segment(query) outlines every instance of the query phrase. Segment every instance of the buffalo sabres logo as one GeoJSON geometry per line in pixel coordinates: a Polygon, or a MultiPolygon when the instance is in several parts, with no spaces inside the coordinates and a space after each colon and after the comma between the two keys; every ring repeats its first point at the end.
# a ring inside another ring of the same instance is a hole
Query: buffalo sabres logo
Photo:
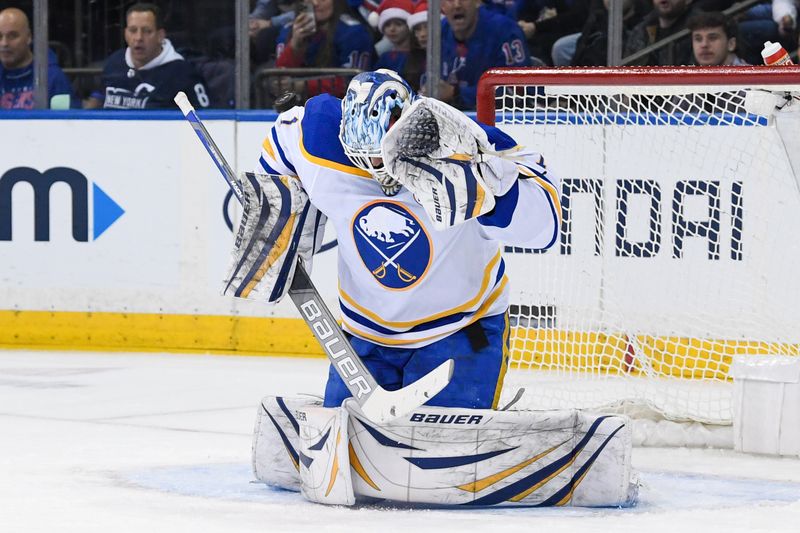
{"type": "Polygon", "coordinates": [[[406,289],[416,284],[425,275],[431,259],[431,242],[419,221],[409,210],[400,203],[384,200],[369,203],[356,213],[352,224],[355,244],[365,265],[380,284],[389,289],[406,289]]]}

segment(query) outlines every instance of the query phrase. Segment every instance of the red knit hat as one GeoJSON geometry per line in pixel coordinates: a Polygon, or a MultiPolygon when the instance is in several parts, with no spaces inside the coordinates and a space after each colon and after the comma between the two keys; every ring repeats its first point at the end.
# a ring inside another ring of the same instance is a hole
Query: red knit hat
{"type": "Polygon", "coordinates": [[[378,24],[378,28],[381,32],[386,22],[392,19],[400,19],[406,22],[414,9],[414,7],[412,0],[383,0],[380,4],[378,10],[379,17],[378,24]]]}
{"type": "Polygon", "coordinates": [[[426,0],[420,0],[414,7],[413,13],[409,17],[407,21],[409,28],[413,28],[419,24],[427,22],[427,14],[428,8],[426,0]]]}

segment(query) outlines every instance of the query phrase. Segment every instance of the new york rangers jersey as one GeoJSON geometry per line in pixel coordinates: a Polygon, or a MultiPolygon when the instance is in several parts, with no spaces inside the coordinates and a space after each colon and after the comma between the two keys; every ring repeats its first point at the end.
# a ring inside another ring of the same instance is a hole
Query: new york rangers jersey
{"type": "Polygon", "coordinates": [[[478,80],[485,71],[493,67],[526,66],[532,64],[524,35],[516,21],[482,6],[478,11],[477,31],[465,41],[457,41],[446,19],[442,21],[442,40],[441,57],[442,79],[459,87],[459,101],[453,104],[457,107],[471,109],[475,109],[478,80]]]}
{"type": "MultiPolygon", "coordinates": [[[[263,142],[260,163],[261,170],[271,174],[290,174],[299,178],[311,201],[333,223],[338,239],[339,298],[344,329],[355,336],[386,346],[408,348],[425,346],[463,328],[481,318],[505,313],[508,305],[508,280],[502,255],[502,243],[540,249],[550,247],[557,239],[560,223],[559,182],[546,170],[539,154],[515,152],[520,177],[508,193],[497,199],[495,209],[490,213],[443,231],[436,231],[423,209],[404,187],[396,196],[388,197],[383,194],[377,181],[349,161],[338,138],[341,110],[341,100],[327,95],[321,95],[280,115],[263,142]]],[[[515,149],[514,141],[496,128],[486,127],[489,139],[498,151],[515,149]]]]}
{"type": "Polygon", "coordinates": [[[129,48],[118,50],[107,59],[103,73],[104,94],[94,94],[100,99],[104,100],[104,109],[174,109],[174,95],[180,91],[185,92],[194,107],[208,108],[210,104],[210,99],[203,79],[200,73],[174,49],[169,39],[164,39],[161,53],[147,64],[138,69],[134,68],[129,48]]]}

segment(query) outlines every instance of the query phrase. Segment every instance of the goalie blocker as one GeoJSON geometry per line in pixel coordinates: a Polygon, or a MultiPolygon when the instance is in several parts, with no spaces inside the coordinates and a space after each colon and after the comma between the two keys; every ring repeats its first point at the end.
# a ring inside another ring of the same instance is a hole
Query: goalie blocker
{"type": "Polygon", "coordinates": [[[626,417],[590,414],[574,410],[554,411],[502,411],[423,407],[382,426],[371,422],[359,412],[356,403],[348,399],[340,408],[323,408],[319,402],[303,398],[266,397],[259,406],[253,444],[253,467],[256,478],[266,484],[301,491],[308,500],[325,504],[352,505],[359,501],[382,499],[398,502],[475,507],[502,505],[521,506],[629,506],[635,502],[638,485],[631,467],[631,432],[626,417]]]}
{"type": "Polygon", "coordinates": [[[243,212],[239,225],[228,273],[225,281],[224,294],[271,303],[280,301],[289,289],[299,257],[310,270],[314,250],[321,244],[326,218],[311,205],[298,179],[290,176],[278,176],[249,173],[244,173],[239,181],[243,194],[243,212]]]}

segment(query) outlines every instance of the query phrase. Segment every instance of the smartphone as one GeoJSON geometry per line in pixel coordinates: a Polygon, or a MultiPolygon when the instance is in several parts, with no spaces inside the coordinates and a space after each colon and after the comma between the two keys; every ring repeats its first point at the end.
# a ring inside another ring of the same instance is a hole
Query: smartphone
{"type": "Polygon", "coordinates": [[[315,17],[313,3],[309,0],[299,0],[295,5],[295,16],[299,16],[303,12],[307,13],[310,18],[314,23],[314,31],[316,31],[316,21],[315,17]]]}

